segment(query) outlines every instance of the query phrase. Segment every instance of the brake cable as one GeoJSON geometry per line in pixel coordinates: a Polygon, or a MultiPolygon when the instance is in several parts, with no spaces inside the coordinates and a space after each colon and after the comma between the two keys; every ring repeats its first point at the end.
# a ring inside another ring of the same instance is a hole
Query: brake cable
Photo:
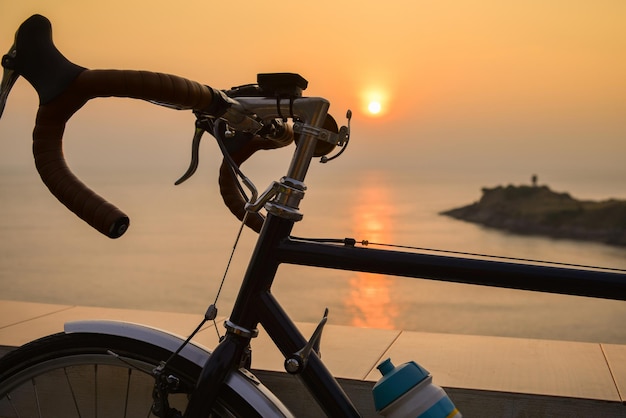
{"type": "Polygon", "coordinates": [[[258,197],[258,191],[253,183],[241,170],[230,154],[224,142],[223,137],[226,133],[227,126],[225,121],[219,120],[214,123],[213,134],[224,157],[234,176],[239,178],[241,181],[236,183],[239,190],[242,195],[247,202],[254,202],[258,197]],[[249,199],[243,189],[242,184],[246,186],[252,195],[249,199]],[[223,128],[225,132],[221,132],[223,128]]]}
{"type": "MultiPolygon", "coordinates": [[[[228,151],[223,139],[226,134],[226,123],[220,120],[216,121],[196,113],[197,118],[196,123],[196,128],[192,144],[192,157],[190,165],[185,174],[174,184],[178,185],[185,181],[193,175],[197,169],[199,161],[199,146],[202,134],[210,129],[234,177],[242,180],[236,182],[238,188],[244,199],[248,202],[257,198],[258,194],[257,189],[249,178],[245,176],[233,159],[228,151]],[[247,196],[241,184],[242,183],[252,192],[252,198],[247,196]]],[[[213,321],[216,332],[219,340],[223,337],[220,335],[216,320],[218,310],[217,304],[227,277],[235,253],[248,217],[249,212],[246,211],[241,221],[232,249],[216,294],[214,302],[208,307],[202,320],[194,330],[174,353],[164,362],[159,367],[163,370],[171,360],[178,355],[181,351],[201,329],[207,321],[213,321]]]]}
{"type": "Polygon", "coordinates": [[[509,261],[527,263],[532,263],[540,265],[549,265],[587,269],[605,271],[611,271],[623,273],[626,272],[624,268],[607,267],[563,262],[542,260],[507,256],[489,255],[491,254],[469,252],[405,245],[386,243],[372,242],[366,239],[360,240],[353,238],[308,238],[292,236],[290,238],[296,240],[316,243],[339,244],[349,247],[354,247],[358,245],[364,247],[374,246],[410,250],[421,251],[438,254],[448,254],[461,256],[482,258],[497,261],[505,260],[509,261]]]}
{"type": "Polygon", "coordinates": [[[240,181],[236,183],[239,191],[246,201],[254,201],[258,196],[258,191],[250,179],[244,175],[229,153],[222,137],[226,135],[226,122],[212,119],[200,113],[196,113],[196,127],[192,141],[192,152],[190,164],[187,170],[174,184],[179,185],[191,177],[197,170],[199,163],[199,148],[201,139],[204,133],[210,130],[218,143],[220,150],[236,178],[239,177],[240,181]],[[252,194],[252,198],[248,198],[241,184],[242,183],[249,189],[252,194]]]}

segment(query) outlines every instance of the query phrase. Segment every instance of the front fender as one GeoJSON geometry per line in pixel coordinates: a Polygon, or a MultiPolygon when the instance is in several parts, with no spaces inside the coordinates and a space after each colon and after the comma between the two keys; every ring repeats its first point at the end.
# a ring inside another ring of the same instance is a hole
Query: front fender
{"type": "MultiPolygon", "coordinates": [[[[176,351],[185,340],[180,337],[161,330],[142,325],[118,321],[100,320],[86,320],[65,323],[64,332],[68,334],[73,333],[89,333],[111,335],[132,339],[149,343],[172,352],[176,351]]],[[[251,373],[245,370],[241,370],[230,374],[225,383],[229,386],[251,405],[255,407],[260,416],[267,417],[289,417],[293,416],[277,397],[268,389],[251,373]]],[[[202,368],[210,355],[210,351],[203,347],[190,342],[181,351],[179,355],[202,368]]]]}

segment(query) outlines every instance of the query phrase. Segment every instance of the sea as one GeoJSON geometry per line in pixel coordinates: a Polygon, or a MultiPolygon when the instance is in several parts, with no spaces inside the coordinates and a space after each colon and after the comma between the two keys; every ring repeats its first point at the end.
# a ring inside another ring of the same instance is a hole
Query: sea
{"type": "MultiPolygon", "coordinates": [[[[240,224],[221,203],[216,180],[220,159],[203,148],[199,172],[179,187],[172,184],[186,170],[187,144],[178,156],[168,148],[130,151],[145,154],[145,158],[112,163],[106,159],[120,150],[110,150],[70,164],[81,179],[131,216],[131,227],[124,236],[113,241],[99,234],[60,205],[40,181],[32,163],[8,161],[0,167],[0,299],[49,303],[192,313],[201,316],[214,300],[224,276],[225,282],[217,303],[220,314],[228,316],[257,235],[245,228],[235,247],[240,224]],[[228,258],[236,248],[227,273],[228,258]]],[[[350,238],[415,247],[626,269],[626,249],[599,243],[516,235],[445,217],[439,212],[479,200],[482,187],[529,182],[533,173],[482,172],[478,175],[382,161],[343,157],[327,164],[313,163],[307,181],[307,193],[300,208],[305,218],[294,227],[293,235],[304,237],[350,238]]],[[[626,344],[626,302],[560,295],[303,267],[281,266],[272,292],[295,321],[317,322],[329,307],[329,324],[432,332],[626,344]]],[[[626,198],[626,186],[619,179],[591,177],[582,172],[539,177],[539,182],[581,198],[626,198]]],[[[282,150],[243,166],[260,191],[285,173],[290,153],[282,150]]]]}

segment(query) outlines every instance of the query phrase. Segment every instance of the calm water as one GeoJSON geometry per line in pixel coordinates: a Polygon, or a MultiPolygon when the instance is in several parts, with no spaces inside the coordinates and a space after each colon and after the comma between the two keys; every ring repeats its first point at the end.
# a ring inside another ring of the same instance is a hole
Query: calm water
{"type": "MultiPolygon", "coordinates": [[[[29,164],[0,167],[0,297],[6,299],[185,312],[202,314],[214,297],[239,225],[220,202],[214,182],[217,160],[208,157],[197,176],[180,187],[171,186],[185,163],[150,169],[132,164],[111,171],[93,163],[74,166],[80,177],[131,215],[131,230],[120,240],[107,240],[76,219],[50,196],[29,164]]],[[[286,266],[280,270],[273,292],[295,320],[318,321],[326,306],[330,307],[330,323],[439,332],[626,343],[626,303],[381,276],[286,266]]],[[[347,163],[343,165],[314,166],[308,183],[309,191],[302,206],[306,219],[294,229],[295,236],[348,237],[424,247],[585,264],[626,268],[626,249],[599,244],[516,236],[439,216],[438,211],[470,203],[480,197],[480,187],[497,185],[486,172],[480,176],[448,175],[432,172],[419,177],[399,169],[379,171],[347,163]]],[[[223,314],[229,312],[256,234],[245,231],[218,307],[223,314]]],[[[586,197],[626,197],[626,190],[617,182],[596,181],[587,177],[585,181],[560,181],[555,188],[586,197]]],[[[277,157],[264,166],[250,166],[250,171],[265,173],[283,157],[277,157]]],[[[282,174],[282,168],[275,175],[266,174],[258,183],[259,190],[282,174]]]]}

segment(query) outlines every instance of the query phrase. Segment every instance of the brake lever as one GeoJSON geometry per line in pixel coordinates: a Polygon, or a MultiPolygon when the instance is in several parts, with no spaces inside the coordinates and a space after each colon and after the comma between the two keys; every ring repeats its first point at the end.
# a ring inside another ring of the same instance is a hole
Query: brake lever
{"type": "Polygon", "coordinates": [[[10,92],[14,84],[19,77],[19,73],[15,69],[16,47],[14,44],[7,54],[2,57],[3,76],[0,85],[0,117],[1,117],[10,92]]]}
{"type": "Polygon", "coordinates": [[[194,135],[192,141],[192,152],[190,164],[187,170],[175,183],[175,185],[179,185],[190,178],[196,171],[198,167],[199,163],[199,148],[201,139],[203,135],[206,130],[201,126],[202,124],[201,120],[197,120],[194,135]]]}

